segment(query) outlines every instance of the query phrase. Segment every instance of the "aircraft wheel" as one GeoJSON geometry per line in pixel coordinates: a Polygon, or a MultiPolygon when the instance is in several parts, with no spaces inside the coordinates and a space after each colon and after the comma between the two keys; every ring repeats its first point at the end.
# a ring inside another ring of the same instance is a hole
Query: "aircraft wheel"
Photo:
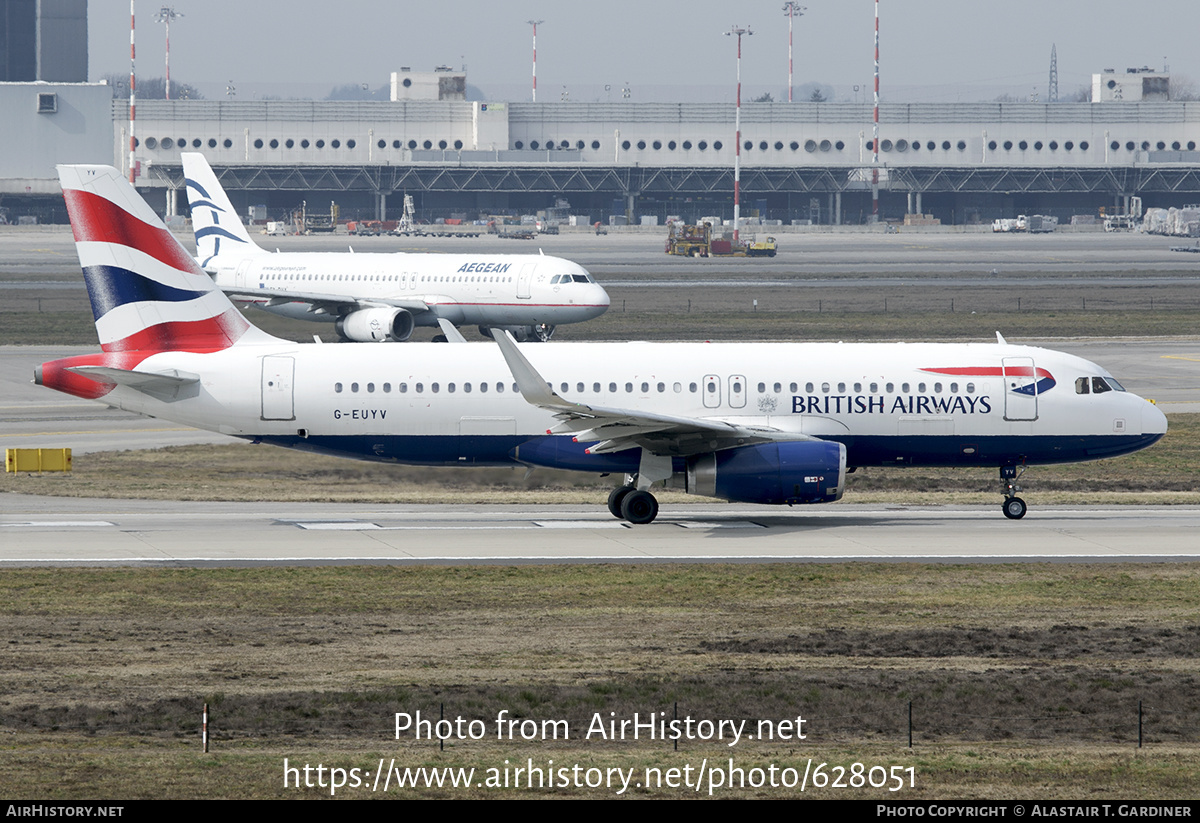
{"type": "Polygon", "coordinates": [[[647,491],[631,490],[624,498],[621,504],[621,510],[623,518],[632,524],[638,525],[651,523],[656,517],[658,512],[658,504],[656,498],[647,491]]]}
{"type": "Polygon", "coordinates": [[[624,500],[630,492],[634,491],[634,486],[624,485],[615,488],[610,494],[608,498],[608,507],[613,516],[619,519],[624,519],[622,512],[622,504],[624,500]]]}
{"type": "Polygon", "coordinates": [[[483,337],[489,339],[493,339],[493,333],[491,328],[482,325],[477,327],[479,332],[483,337]]]}
{"type": "Polygon", "coordinates": [[[1002,507],[1003,512],[1006,518],[1017,520],[1023,518],[1027,511],[1027,505],[1020,497],[1010,497],[1005,500],[1002,507]]]}
{"type": "Polygon", "coordinates": [[[437,343],[444,343],[448,342],[447,336],[439,334],[432,337],[430,342],[437,343]]]}

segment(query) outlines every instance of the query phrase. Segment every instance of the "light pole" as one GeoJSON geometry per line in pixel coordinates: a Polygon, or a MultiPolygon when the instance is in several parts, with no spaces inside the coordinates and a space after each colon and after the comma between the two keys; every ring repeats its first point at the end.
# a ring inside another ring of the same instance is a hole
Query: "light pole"
{"type": "Polygon", "coordinates": [[[536,102],[536,92],[537,88],[536,77],[536,46],[537,26],[545,21],[543,20],[530,20],[526,21],[532,26],[533,35],[532,36],[532,51],[533,55],[532,70],[532,102],[536,102]]]}
{"type": "Polygon", "coordinates": [[[879,113],[880,91],[879,66],[879,0],[875,0],[874,6],[875,14],[874,49],[874,89],[872,183],[872,222],[878,222],[879,214],[879,113]]]}
{"type": "Polygon", "coordinates": [[[790,0],[784,4],[782,9],[788,17],[789,33],[788,64],[788,103],[793,102],[793,17],[800,16],[808,9],[790,0]]]}
{"type": "Polygon", "coordinates": [[[734,244],[737,245],[739,241],[740,204],[740,158],[741,146],[740,123],[741,83],[740,77],[741,39],[743,34],[752,36],[753,32],[748,28],[741,28],[735,25],[729,31],[725,32],[726,36],[737,36],[737,84],[735,118],[735,159],[734,182],[734,244]]]}
{"type": "Polygon", "coordinates": [[[175,11],[172,7],[163,6],[154,18],[158,22],[165,23],[166,43],[166,58],[165,97],[168,101],[170,98],[169,43],[169,30],[171,21],[184,15],[175,11]]]}

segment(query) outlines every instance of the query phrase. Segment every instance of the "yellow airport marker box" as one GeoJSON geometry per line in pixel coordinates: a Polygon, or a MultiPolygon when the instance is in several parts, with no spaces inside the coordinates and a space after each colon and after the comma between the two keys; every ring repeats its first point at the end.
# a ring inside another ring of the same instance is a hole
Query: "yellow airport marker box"
{"type": "Polygon", "coordinates": [[[23,472],[70,472],[72,468],[72,454],[70,448],[41,449],[31,448],[8,448],[6,452],[6,472],[10,473],[23,472]]]}

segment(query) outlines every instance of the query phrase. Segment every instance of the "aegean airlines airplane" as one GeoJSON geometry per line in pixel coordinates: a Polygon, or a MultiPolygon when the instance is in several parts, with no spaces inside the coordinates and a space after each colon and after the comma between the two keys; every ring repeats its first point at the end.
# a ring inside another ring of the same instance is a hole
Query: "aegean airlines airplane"
{"type": "Polygon", "coordinates": [[[250,302],[261,309],[297,319],[333,322],[342,338],[358,342],[408,340],[416,326],[438,326],[450,340],[463,341],[455,326],[476,325],[489,337],[488,329],[506,329],[522,340],[548,340],[558,324],[582,322],[603,314],[610,302],[606,292],[583,267],[565,259],[542,255],[429,254],[423,253],[268,253],[252,240],[202,154],[185,152],[182,157],[199,263],[221,289],[239,302],[250,302]]]}
{"type": "Polygon", "coordinates": [[[692,493],[743,502],[792,505],[840,500],[848,472],[859,466],[990,466],[999,469],[1005,516],[1017,520],[1027,511],[1014,483],[1026,466],[1112,457],[1145,448],[1163,437],[1168,423],[1156,406],[1126,391],[1106,370],[1081,358],[1040,348],[995,344],[583,343],[520,347],[506,332],[471,347],[424,344],[402,346],[296,344],[271,337],[248,323],[114,168],[98,166],[58,167],[93,308],[102,352],[44,363],[35,373],[36,383],[118,408],[260,442],[363,459],[426,465],[528,465],[625,476],[608,500],[612,513],[633,523],[649,523],[659,512],[651,487],[665,481],[692,493]]]}

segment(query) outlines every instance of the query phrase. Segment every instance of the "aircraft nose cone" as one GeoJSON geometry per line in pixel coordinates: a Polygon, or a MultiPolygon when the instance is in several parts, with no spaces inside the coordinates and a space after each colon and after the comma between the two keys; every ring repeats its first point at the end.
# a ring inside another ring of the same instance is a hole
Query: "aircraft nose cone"
{"type": "Polygon", "coordinates": [[[1142,429],[1143,433],[1152,433],[1163,434],[1167,431],[1168,423],[1166,416],[1155,404],[1146,401],[1142,410],[1142,429]]]}

